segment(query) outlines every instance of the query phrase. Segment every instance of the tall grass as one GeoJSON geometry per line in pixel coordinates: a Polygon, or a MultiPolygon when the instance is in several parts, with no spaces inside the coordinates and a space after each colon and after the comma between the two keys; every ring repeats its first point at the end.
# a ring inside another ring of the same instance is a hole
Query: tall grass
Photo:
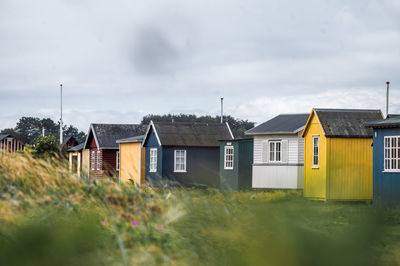
{"type": "Polygon", "coordinates": [[[380,210],[366,204],[327,203],[304,200],[298,192],[220,192],[216,190],[189,190],[166,188],[154,190],[146,187],[139,188],[129,184],[119,185],[107,180],[90,182],[69,172],[64,161],[55,158],[37,159],[25,154],[0,158],[0,265],[375,265],[400,264],[400,216],[398,210],[380,210]]]}

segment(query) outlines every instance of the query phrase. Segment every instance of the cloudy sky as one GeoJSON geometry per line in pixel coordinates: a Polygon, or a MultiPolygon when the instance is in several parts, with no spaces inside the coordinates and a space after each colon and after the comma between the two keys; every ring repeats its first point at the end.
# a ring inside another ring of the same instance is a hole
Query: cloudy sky
{"type": "Polygon", "coordinates": [[[90,122],[127,123],[138,123],[145,114],[188,113],[215,115],[219,113],[219,97],[225,97],[225,113],[260,123],[279,113],[309,112],[312,107],[358,108],[385,108],[385,81],[391,81],[391,112],[400,112],[400,0],[303,0],[156,0],[110,0],[0,0],[0,128],[13,127],[20,116],[33,116],[59,118],[59,83],[64,85],[64,121],[86,131],[90,122]]]}

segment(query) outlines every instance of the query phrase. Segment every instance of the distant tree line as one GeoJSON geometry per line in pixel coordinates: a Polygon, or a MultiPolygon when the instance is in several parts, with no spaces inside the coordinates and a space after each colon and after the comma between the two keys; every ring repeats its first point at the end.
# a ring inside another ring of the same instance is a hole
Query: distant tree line
{"type": "MultiPolygon", "coordinates": [[[[0,131],[0,134],[11,134],[25,143],[32,145],[42,134],[42,127],[45,127],[45,136],[54,136],[57,140],[59,137],[59,122],[55,122],[50,118],[26,117],[21,117],[14,128],[7,128],[0,131]]],[[[156,115],[150,114],[145,116],[144,116],[141,122],[142,125],[148,125],[151,120],[158,122],[169,122],[173,121],[178,122],[188,122],[211,123],[220,123],[220,116],[197,116],[193,114],[182,114],[174,115],[170,114],[162,115],[156,115]]],[[[222,121],[228,122],[234,136],[237,137],[243,136],[245,131],[253,127],[254,127],[254,122],[238,119],[231,116],[224,116],[222,121]]],[[[84,132],[80,131],[72,125],[64,125],[63,130],[64,140],[66,137],[73,136],[80,143],[85,141],[86,135],[84,132]]]]}
{"type": "MultiPolygon", "coordinates": [[[[14,128],[7,128],[0,131],[0,134],[10,134],[17,138],[26,144],[34,144],[37,138],[42,135],[42,127],[45,127],[45,136],[53,136],[57,139],[59,138],[60,126],[59,122],[55,122],[50,118],[26,117],[21,117],[14,128]]],[[[63,133],[64,139],[70,136],[74,136],[76,140],[80,143],[84,141],[86,137],[86,134],[75,127],[71,125],[63,125],[63,133]]]]}
{"type": "MultiPolygon", "coordinates": [[[[210,123],[220,123],[221,116],[197,116],[193,114],[184,114],[174,115],[170,114],[164,115],[156,115],[150,114],[143,117],[141,124],[145,125],[149,124],[151,120],[155,122],[172,122],[170,121],[179,122],[189,122],[210,123]]],[[[254,123],[247,120],[243,120],[235,118],[231,116],[223,116],[223,121],[228,123],[231,129],[234,136],[239,137],[243,136],[245,131],[254,127],[254,123]]]]}

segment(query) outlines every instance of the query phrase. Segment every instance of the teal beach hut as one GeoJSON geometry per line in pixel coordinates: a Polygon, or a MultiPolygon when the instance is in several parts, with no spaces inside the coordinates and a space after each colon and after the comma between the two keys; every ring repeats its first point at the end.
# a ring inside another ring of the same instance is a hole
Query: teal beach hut
{"type": "Polygon", "coordinates": [[[244,139],[226,140],[220,140],[220,190],[244,190],[251,189],[252,185],[252,175],[253,153],[253,138],[242,138],[244,139]]]}

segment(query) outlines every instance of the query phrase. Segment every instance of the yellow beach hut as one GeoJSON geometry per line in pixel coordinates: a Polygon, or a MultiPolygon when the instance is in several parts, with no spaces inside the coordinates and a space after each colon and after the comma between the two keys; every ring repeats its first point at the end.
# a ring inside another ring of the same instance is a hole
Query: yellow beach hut
{"type": "Polygon", "coordinates": [[[304,196],[310,198],[324,200],[372,200],[372,183],[373,179],[372,164],[372,129],[364,127],[364,123],[370,121],[378,120],[383,118],[380,110],[333,109],[313,109],[309,117],[302,134],[304,141],[304,196]]]}
{"type": "Polygon", "coordinates": [[[116,140],[119,145],[119,152],[117,152],[117,170],[119,170],[119,177],[121,182],[133,181],[135,185],[140,185],[145,184],[145,148],[143,148],[142,143],[144,136],[145,135],[139,136],[124,139],[116,140]]]}

